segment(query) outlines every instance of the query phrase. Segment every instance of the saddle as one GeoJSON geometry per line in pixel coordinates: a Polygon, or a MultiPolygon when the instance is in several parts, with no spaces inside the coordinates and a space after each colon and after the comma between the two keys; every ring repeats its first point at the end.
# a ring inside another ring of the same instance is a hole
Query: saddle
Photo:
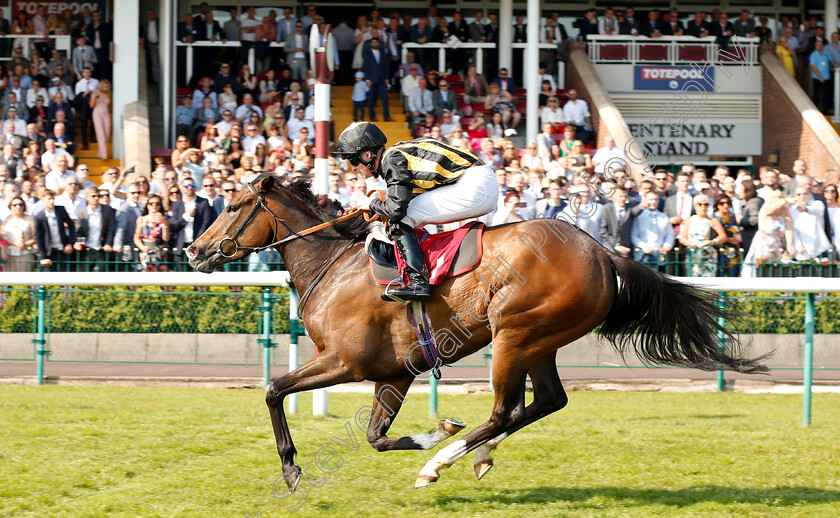
{"type": "MultiPolygon", "coordinates": [[[[483,251],[482,236],[485,225],[479,222],[471,222],[455,230],[438,234],[429,234],[422,229],[415,229],[419,239],[430,274],[430,285],[440,285],[446,280],[468,272],[476,268],[481,261],[483,251]]],[[[385,236],[384,225],[376,225],[368,236],[365,248],[369,256],[371,275],[377,284],[386,285],[399,278],[402,265],[398,264],[399,255],[393,243],[385,236]]]]}

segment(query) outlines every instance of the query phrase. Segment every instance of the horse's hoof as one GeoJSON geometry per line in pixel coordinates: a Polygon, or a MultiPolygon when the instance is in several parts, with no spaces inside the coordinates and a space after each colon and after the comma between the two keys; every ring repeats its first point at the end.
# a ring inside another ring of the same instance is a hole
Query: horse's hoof
{"type": "Polygon", "coordinates": [[[492,457],[481,461],[474,464],[475,474],[479,482],[487,472],[493,467],[494,463],[492,457]]]}
{"type": "Polygon", "coordinates": [[[415,484],[415,488],[421,488],[429,485],[434,483],[438,480],[439,476],[432,476],[423,474],[419,474],[417,478],[415,484]]]}
{"type": "Polygon", "coordinates": [[[302,472],[301,468],[297,465],[293,465],[293,472],[288,474],[284,474],[284,479],[288,486],[291,493],[295,492],[301,478],[302,472]]]}
{"type": "Polygon", "coordinates": [[[439,425],[439,429],[450,436],[455,435],[466,427],[466,423],[458,420],[449,418],[444,418],[439,425]]]}

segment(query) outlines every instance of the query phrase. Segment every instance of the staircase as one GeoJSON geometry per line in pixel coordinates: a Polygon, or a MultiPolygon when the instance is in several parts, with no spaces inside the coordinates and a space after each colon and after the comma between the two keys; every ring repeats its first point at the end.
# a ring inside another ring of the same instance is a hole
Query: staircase
{"type": "MultiPolygon", "coordinates": [[[[90,171],[89,176],[90,181],[98,185],[102,183],[101,176],[105,169],[113,166],[120,167],[120,159],[113,159],[102,160],[97,158],[98,146],[95,140],[91,142],[88,150],[82,149],[81,138],[79,137],[76,142],[78,147],[76,154],[80,162],[88,165],[90,171]]],[[[108,142],[108,156],[112,156],[112,143],[108,142]]]]}
{"type": "MultiPolygon", "coordinates": [[[[376,123],[388,138],[388,143],[392,144],[412,138],[410,129],[405,120],[404,111],[399,102],[399,92],[390,91],[388,97],[390,117],[396,122],[384,122],[381,103],[377,103],[376,112],[378,121],[376,123]]],[[[344,129],[353,122],[352,86],[333,86],[331,89],[332,119],[335,125],[336,139],[344,129]]],[[[366,107],[364,120],[368,120],[368,112],[366,107]]]]}

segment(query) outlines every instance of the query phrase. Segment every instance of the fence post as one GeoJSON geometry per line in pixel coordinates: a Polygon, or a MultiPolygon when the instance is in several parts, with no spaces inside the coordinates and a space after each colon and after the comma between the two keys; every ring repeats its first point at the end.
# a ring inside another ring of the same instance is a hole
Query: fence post
{"type": "MultiPolygon", "coordinates": [[[[298,348],[298,313],[299,297],[295,287],[289,287],[289,327],[290,333],[289,360],[288,371],[291,372],[297,368],[298,348]]],[[[293,414],[297,412],[298,394],[296,393],[288,396],[289,404],[289,413],[293,414]]]]}
{"type": "MultiPolygon", "coordinates": [[[[723,369],[719,369],[717,375],[717,382],[719,391],[725,391],[725,381],[723,369]]],[[[718,330],[718,346],[721,351],[725,350],[725,336],[722,330],[718,330]]],[[[719,309],[723,312],[724,306],[724,293],[722,292],[718,294],[718,299],[717,304],[719,309]]],[[[721,326],[725,326],[725,321],[722,316],[718,318],[718,324],[721,326]]]]}
{"type": "Polygon", "coordinates": [[[45,350],[46,306],[47,293],[45,285],[37,287],[37,337],[34,341],[37,346],[37,385],[43,385],[45,356],[49,355],[51,351],[45,350]]]}
{"type": "Polygon", "coordinates": [[[802,426],[810,426],[811,418],[811,400],[812,380],[813,358],[813,346],[815,326],[814,319],[815,293],[807,293],[806,298],[805,327],[804,373],[803,378],[803,390],[804,388],[802,426]]]}
{"type": "Polygon", "coordinates": [[[429,371],[430,393],[429,409],[430,417],[437,417],[438,396],[437,389],[438,381],[433,374],[432,371],[429,371]]]}
{"type": "Polygon", "coordinates": [[[271,333],[272,329],[271,318],[271,312],[272,296],[270,287],[262,287],[263,338],[259,340],[263,346],[263,382],[264,388],[268,387],[271,381],[270,370],[271,357],[270,352],[271,348],[276,346],[271,341],[271,333]]]}

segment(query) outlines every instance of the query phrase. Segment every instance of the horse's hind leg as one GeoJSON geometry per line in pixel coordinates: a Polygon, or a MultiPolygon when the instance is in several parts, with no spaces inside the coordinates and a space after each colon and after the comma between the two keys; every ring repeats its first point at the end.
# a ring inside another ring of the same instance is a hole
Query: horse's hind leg
{"type": "Polygon", "coordinates": [[[557,372],[555,364],[556,350],[536,362],[528,372],[532,382],[534,394],[534,401],[525,408],[525,419],[511,429],[476,448],[474,466],[476,476],[479,481],[493,467],[493,458],[490,454],[502,440],[516,431],[549,414],[564,408],[568,400],[557,372]]]}
{"type": "MultiPolygon", "coordinates": [[[[494,357],[493,374],[493,382],[495,394],[494,406],[489,420],[469,433],[462,439],[456,441],[440,450],[421,470],[416,480],[415,487],[422,487],[438,481],[439,470],[450,466],[465,454],[487,442],[502,435],[506,436],[507,431],[525,418],[525,378],[527,366],[519,351],[511,347],[500,347],[494,357]]],[[[494,338],[494,345],[498,342],[494,338]]]]}
{"type": "Polygon", "coordinates": [[[283,401],[286,396],[297,392],[327,387],[342,383],[355,381],[354,377],[334,351],[326,351],[287,375],[273,380],[267,390],[266,399],[275,435],[278,453],[282,460],[284,478],[289,488],[294,491],[301,475],[301,468],[294,464],[294,458],[296,451],[289,431],[283,407],[283,401]]]}
{"type": "Polygon", "coordinates": [[[367,431],[367,438],[370,444],[378,451],[426,449],[431,448],[462,430],[466,425],[453,419],[444,419],[439,424],[438,429],[426,433],[394,438],[387,437],[387,432],[400,409],[406,393],[415,377],[411,377],[386,383],[380,382],[375,385],[374,403],[367,431]]]}

